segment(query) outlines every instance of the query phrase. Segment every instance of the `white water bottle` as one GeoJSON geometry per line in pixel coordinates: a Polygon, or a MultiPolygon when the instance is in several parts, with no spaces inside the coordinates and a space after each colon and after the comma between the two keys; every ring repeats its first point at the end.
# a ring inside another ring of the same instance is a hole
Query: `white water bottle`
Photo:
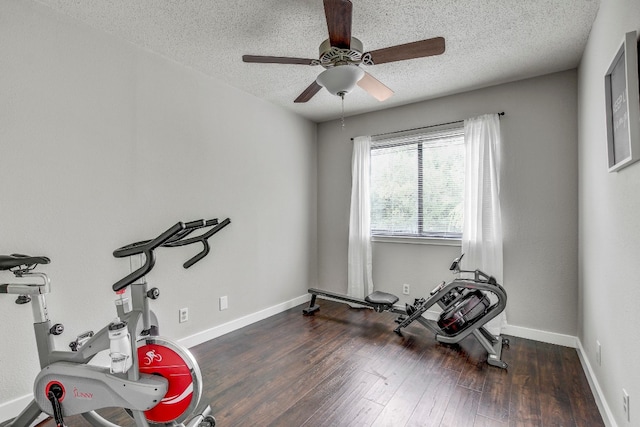
{"type": "Polygon", "coordinates": [[[108,332],[110,343],[111,373],[126,373],[132,365],[132,352],[129,332],[128,334],[127,323],[117,318],[108,326],[108,332]]]}

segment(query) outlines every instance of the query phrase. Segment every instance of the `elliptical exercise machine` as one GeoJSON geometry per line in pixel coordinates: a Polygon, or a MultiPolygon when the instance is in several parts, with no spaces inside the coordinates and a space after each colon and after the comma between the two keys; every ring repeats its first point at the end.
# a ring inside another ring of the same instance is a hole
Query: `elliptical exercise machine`
{"type": "Polygon", "coordinates": [[[97,409],[111,407],[124,407],[139,427],[155,425],[185,426],[184,422],[190,417],[187,427],[214,427],[215,421],[208,404],[198,410],[202,393],[202,378],[198,364],[187,348],[159,336],[157,318],[149,308],[149,301],[159,298],[158,288],[148,288],[145,276],[155,265],[154,250],[160,247],[174,247],[202,243],[202,250],[183,264],[183,268],[188,268],[206,256],[210,251],[208,239],[231,222],[228,218],[221,222],[216,219],[176,224],[152,240],[137,242],[118,249],[113,253],[116,258],[131,257],[133,271],[113,285],[117,315],[115,320],[95,334],[91,331],[84,333],[69,345],[72,351],[54,351],[53,335],[60,335],[64,329],[61,324],[52,324],[48,317],[45,295],[50,292],[50,280],[46,274],[35,270],[39,264],[47,264],[51,261],[46,256],[0,255],[0,271],[11,271],[16,278],[39,283],[18,283],[0,284],[0,294],[18,294],[17,304],[31,303],[34,317],[34,327],[41,370],[34,382],[34,400],[14,419],[4,426],[25,427],[31,425],[43,412],[53,417],[57,427],[65,426],[63,417],[80,414],[93,426],[118,427],[97,413],[97,409]],[[90,363],[96,354],[105,350],[109,350],[110,366],[100,366],[90,363]],[[201,229],[201,234],[192,237],[191,233],[201,229]]]}
{"type": "Polygon", "coordinates": [[[471,275],[467,278],[458,277],[448,283],[443,282],[431,291],[428,298],[415,299],[414,304],[396,305],[399,299],[396,295],[380,291],[376,291],[362,299],[355,298],[323,290],[311,288],[307,291],[312,295],[308,308],[303,309],[303,315],[312,315],[321,308],[315,303],[318,296],[368,307],[379,313],[388,312],[399,314],[395,322],[399,324],[393,331],[402,337],[402,329],[416,321],[434,333],[438,342],[450,344],[457,343],[472,334],[488,353],[487,361],[490,365],[505,369],[509,366],[501,359],[502,347],[509,344],[509,340],[492,334],[483,326],[506,308],[507,294],[503,287],[491,276],[479,270],[462,270],[459,265],[464,254],[452,261],[450,269],[456,275],[471,275]],[[422,315],[436,303],[442,310],[437,320],[430,320],[422,315]],[[491,301],[490,294],[495,302],[491,301]]]}

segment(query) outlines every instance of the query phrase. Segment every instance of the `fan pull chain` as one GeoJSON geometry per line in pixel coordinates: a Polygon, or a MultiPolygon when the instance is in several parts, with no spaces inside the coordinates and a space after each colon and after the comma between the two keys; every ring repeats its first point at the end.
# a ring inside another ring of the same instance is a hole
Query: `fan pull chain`
{"type": "Polygon", "coordinates": [[[344,109],[344,93],[340,93],[342,107],[341,112],[341,125],[343,131],[345,128],[344,109]]]}

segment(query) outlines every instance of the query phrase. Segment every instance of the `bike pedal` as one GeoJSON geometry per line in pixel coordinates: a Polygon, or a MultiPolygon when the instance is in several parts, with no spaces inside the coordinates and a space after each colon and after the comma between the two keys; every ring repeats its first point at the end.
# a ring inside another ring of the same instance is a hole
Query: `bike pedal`
{"type": "Polygon", "coordinates": [[[92,336],[93,338],[94,332],[92,331],[87,331],[77,336],[75,340],[70,343],[69,344],[70,349],[73,351],[78,351],[78,349],[84,345],[92,336]]]}

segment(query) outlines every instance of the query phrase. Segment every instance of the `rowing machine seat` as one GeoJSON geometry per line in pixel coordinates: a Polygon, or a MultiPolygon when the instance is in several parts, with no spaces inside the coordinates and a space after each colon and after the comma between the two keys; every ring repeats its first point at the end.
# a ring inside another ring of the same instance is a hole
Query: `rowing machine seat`
{"type": "Polygon", "coordinates": [[[379,291],[375,291],[369,295],[365,297],[365,301],[372,304],[381,305],[386,305],[391,306],[396,303],[399,299],[397,296],[389,293],[379,291]]]}

